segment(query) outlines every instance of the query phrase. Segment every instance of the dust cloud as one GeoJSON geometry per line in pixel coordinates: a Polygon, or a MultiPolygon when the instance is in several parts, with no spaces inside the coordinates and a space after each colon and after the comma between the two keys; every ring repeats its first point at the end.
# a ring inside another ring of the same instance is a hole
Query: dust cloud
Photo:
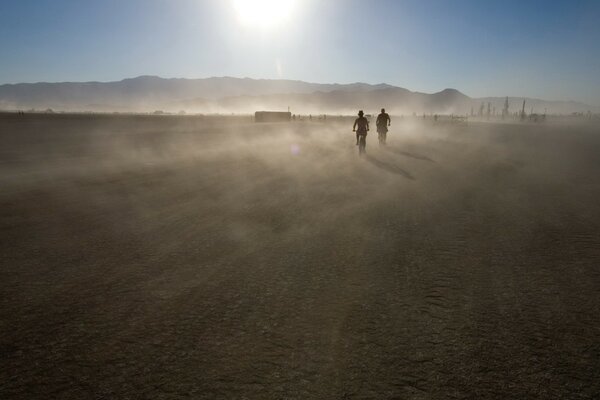
{"type": "Polygon", "coordinates": [[[170,116],[5,115],[0,118],[0,252],[4,261],[0,274],[0,347],[2,354],[0,397],[91,397],[188,396],[204,398],[405,398],[494,397],[510,388],[511,398],[592,397],[600,391],[597,327],[600,323],[600,236],[599,126],[588,122],[502,123],[440,121],[393,116],[387,146],[379,147],[374,126],[367,138],[367,156],[359,158],[350,116],[257,125],[250,117],[170,116]]]}

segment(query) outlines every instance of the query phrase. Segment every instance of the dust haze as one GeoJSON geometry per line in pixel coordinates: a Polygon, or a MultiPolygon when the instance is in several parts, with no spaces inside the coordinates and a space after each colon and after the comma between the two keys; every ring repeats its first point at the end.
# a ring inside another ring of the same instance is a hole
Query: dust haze
{"type": "Polygon", "coordinates": [[[221,398],[499,398],[509,390],[513,398],[592,398],[600,393],[598,326],[600,322],[600,205],[600,133],[598,121],[587,118],[548,118],[543,122],[393,116],[386,147],[379,147],[373,119],[365,157],[358,157],[351,117],[304,118],[285,123],[254,123],[251,116],[49,115],[0,114],[0,252],[4,261],[0,274],[0,398],[164,397],[221,398]]]}
{"type": "Polygon", "coordinates": [[[552,101],[533,98],[511,97],[496,97],[474,98],[455,89],[447,88],[434,93],[422,93],[387,84],[350,83],[346,84],[320,84],[295,80],[218,77],[199,79],[167,79],[155,76],[141,76],[112,82],[81,82],[27,83],[0,85],[0,110],[43,111],[50,109],[57,112],[148,113],[159,112],[166,113],[207,114],[252,114],[258,110],[274,110],[285,111],[288,107],[296,114],[354,115],[358,109],[364,109],[368,113],[378,111],[383,105],[397,115],[432,114],[483,116],[480,114],[489,114],[494,117],[500,116],[507,100],[510,113],[521,111],[522,101],[526,101],[526,113],[568,115],[575,113],[600,113],[600,107],[573,101],[552,101]]]}

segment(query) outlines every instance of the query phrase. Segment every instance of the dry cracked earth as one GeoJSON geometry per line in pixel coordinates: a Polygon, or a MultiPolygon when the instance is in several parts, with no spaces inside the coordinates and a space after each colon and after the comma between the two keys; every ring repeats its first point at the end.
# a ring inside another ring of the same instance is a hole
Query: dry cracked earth
{"type": "Polygon", "coordinates": [[[600,397],[600,135],[598,125],[568,121],[533,124],[468,122],[459,124],[394,118],[386,147],[380,148],[373,132],[368,136],[367,156],[359,159],[349,118],[255,125],[246,117],[0,115],[0,399],[534,399],[591,399],[600,397]]]}

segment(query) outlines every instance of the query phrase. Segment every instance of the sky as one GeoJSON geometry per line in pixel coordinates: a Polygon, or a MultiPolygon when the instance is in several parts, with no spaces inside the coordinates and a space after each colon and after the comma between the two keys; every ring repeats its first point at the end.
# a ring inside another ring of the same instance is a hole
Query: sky
{"type": "Polygon", "coordinates": [[[293,79],[322,83],[386,83],[421,92],[432,93],[448,88],[455,88],[472,97],[501,96],[524,96],[555,100],[576,100],[600,107],[600,0],[545,1],[521,0],[488,1],[446,0],[289,0],[292,4],[286,15],[276,16],[275,21],[251,20],[240,12],[238,0],[0,0],[0,83],[80,81],[112,81],[144,75],[155,75],[168,78],[197,78],[227,76],[274,79],[293,79]]]}

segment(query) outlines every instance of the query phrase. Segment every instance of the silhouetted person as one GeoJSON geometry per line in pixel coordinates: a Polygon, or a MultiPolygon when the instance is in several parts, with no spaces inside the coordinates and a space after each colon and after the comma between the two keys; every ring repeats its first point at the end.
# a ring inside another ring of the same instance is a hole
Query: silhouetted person
{"type": "Polygon", "coordinates": [[[376,120],[377,131],[379,136],[383,135],[384,136],[386,135],[388,131],[388,127],[391,126],[391,120],[390,115],[386,113],[384,108],[382,108],[381,111],[376,120]]]}
{"type": "Polygon", "coordinates": [[[360,136],[364,136],[366,137],[369,130],[369,124],[368,119],[364,117],[364,113],[361,109],[358,113],[358,117],[355,121],[353,127],[353,131],[356,132],[356,145],[360,144],[359,143],[359,138],[360,136]]]}

